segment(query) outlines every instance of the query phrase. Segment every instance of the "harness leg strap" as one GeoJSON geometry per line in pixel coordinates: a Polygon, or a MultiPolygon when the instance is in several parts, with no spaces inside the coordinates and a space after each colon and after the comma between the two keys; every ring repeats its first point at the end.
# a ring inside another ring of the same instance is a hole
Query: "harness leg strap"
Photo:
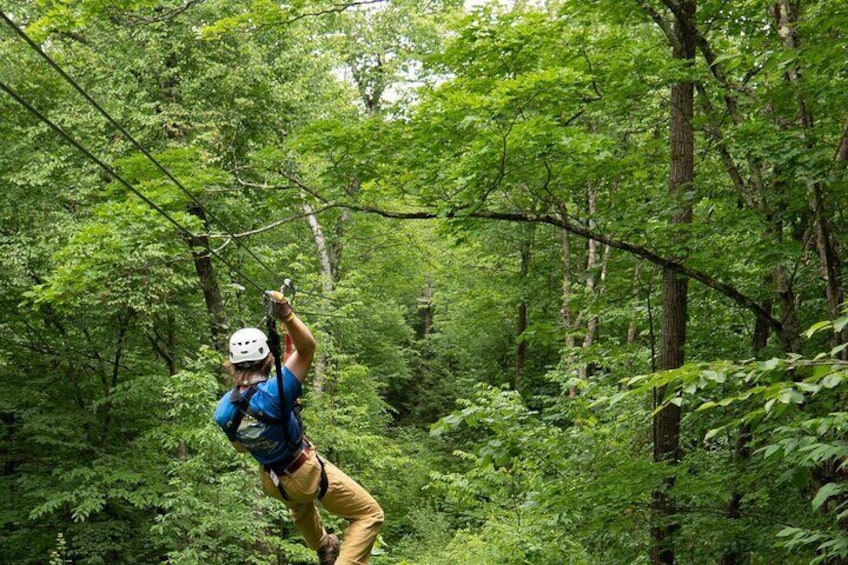
{"type": "Polygon", "coordinates": [[[318,497],[319,501],[326,495],[328,488],[328,479],[327,474],[325,470],[324,464],[320,457],[316,453],[316,458],[319,463],[321,472],[320,485],[318,497]]]}
{"type": "Polygon", "coordinates": [[[278,476],[273,469],[268,468],[267,471],[272,480],[272,481],[277,488],[283,499],[287,501],[290,500],[278,476]]]}
{"type": "Polygon", "coordinates": [[[282,484],[278,484],[277,487],[279,492],[283,498],[283,499],[287,501],[290,499],[289,498],[282,484]]]}

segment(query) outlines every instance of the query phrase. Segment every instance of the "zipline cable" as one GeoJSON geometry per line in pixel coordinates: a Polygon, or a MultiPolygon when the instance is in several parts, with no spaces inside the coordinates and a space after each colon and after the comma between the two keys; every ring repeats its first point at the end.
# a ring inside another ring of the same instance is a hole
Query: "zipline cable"
{"type": "MultiPolygon", "coordinates": [[[[189,237],[190,241],[198,241],[197,236],[178,222],[162,208],[134,187],[108,165],[94,155],[86,148],[63,129],[48,118],[30,104],[15,91],[0,80],[0,90],[4,91],[41,121],[47,125],[73,146],[123,185],[166,219],[180,231],[189,237]]],[[[260,292],[264,292],[265,289],[256,283],[209,246],[201,244],[209,254],[217,258],[245,281],[260,292]]]]}
{"type": "Polygon", "coordinates": [[[46,53],[16,24],[0,9],[0,17],[34,50],[57,72],[114,126],[147,158],[206,214],[223,229],[226,234],[235,242],[237,246],[243,249],[275,278],[279,275],[248,247],[240,242],[224,223],[205,207],[202,201],[186,188],[139,142],[120,124],[46,53]]]}
{"type": "MultiPolygon", "coordinates": [[[[57,63],[45,52],[13,21],[0,9],[0,17],[35,51],[104,117],[115,127],[147,158],[212,220],[221,227],[237,246],[243,249],[274,278],[279,274],[269,266],[246,245],[241,242],[216,215],[211,212],[195,194],[190,191],[136,139],[116,120],[83,88],[57,63]]],[[[328,297],[316,292],[300,291],[305,294],[331,301],[340,301],[340,299],[328,297]]],[[[208,246],[203,246],[210,252],[232,268],[220,255],[216,253],[208,246]]],[[[234,270],[247,280],[249,280],[240,271],[234,270]]],[[[252,286],[257,285],[251,281],[252,286]]]]}

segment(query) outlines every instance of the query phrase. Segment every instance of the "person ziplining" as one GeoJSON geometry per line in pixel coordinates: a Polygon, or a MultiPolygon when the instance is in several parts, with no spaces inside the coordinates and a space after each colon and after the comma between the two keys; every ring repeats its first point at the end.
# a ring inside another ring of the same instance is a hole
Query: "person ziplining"
{"type": "Polygon", "coordinates": [[[233,379],[233,389],[221,397],[213,418],[238,451],[248,451],[260,464],[260,480],[263,492],[287,504],[294,523],[309,548],[316,551],[321,565],[359,565],[368,563],[372,547],[382,526],[384,515],[378,503],[363,487],[320,455],[304,434],[299,402],[303,383],[311,366],[316,346],[312,333],[294,312],[287,297],[278,291],[267,291],[265,295],[268,307],[268,334],[257,328],[242,328],[231,335],[229,342],[229,361],[224,366],[233,379]],[[349,521],[342,543],[324,528],[316,506],[318,502],[328,511],[349,521]],[[277,321],[291,339],[295,350],[282,363],[277,321]],[[269,378],[273,367],[277,378],[269,378]]]}

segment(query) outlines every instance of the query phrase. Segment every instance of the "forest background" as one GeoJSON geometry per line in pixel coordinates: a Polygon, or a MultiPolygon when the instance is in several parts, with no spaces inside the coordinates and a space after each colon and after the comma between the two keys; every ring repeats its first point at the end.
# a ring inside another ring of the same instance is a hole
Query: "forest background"
{"type": "Polygon", "coordinates": [[[848,4],[842,0],[567,0],[463,3],[456,1],[78,0],[5,1],[0,31],[0,241],[5,264],[0,274],[0,460],[0,563],[292,564],[313,562],[281,505],[260,495],[253,460],[234,452],[211,420],[213,406],[229,385],[219,369],[228,331],[262,322],[261,292],[292,278],[300,289],[294,307],[316,333],[320,349],[305,402],[308,433],[324,453],[372,491],[387,513],[374,564],[741,563],[845,563],[848,559],[845,276],[848,100],[848,4]]]}

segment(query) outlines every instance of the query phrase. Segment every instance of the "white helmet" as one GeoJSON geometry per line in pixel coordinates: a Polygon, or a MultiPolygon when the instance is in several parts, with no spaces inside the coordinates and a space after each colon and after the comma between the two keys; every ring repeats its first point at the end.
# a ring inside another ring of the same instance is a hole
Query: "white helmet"
{"type": "Polygon", "coordinates": [[[230,356],[229,358],[232,363],[239,363],[251,361],[258,361],[262,360],[266,357],[270,350],[268,346],[266,334],[257,328],[243,328],[234,333],[230,338],[229,346],[230,348],[230,356]]]}

